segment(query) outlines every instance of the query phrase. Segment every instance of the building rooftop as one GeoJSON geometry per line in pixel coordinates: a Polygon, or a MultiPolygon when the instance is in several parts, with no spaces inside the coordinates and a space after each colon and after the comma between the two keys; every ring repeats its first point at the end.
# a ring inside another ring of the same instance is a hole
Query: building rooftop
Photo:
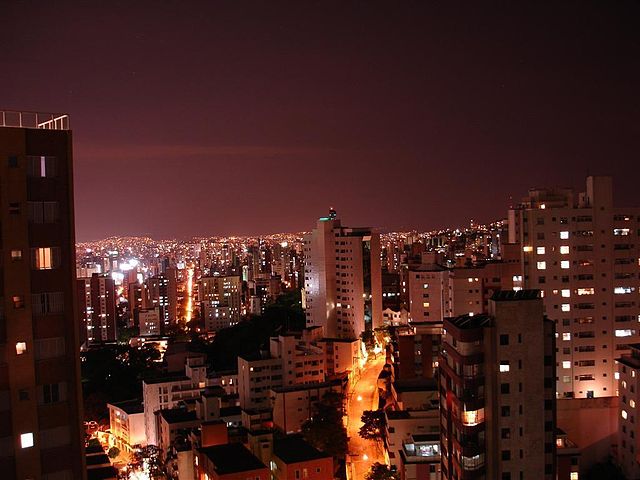
{"type": "Polygon", "coordinates": [[[178,408],[173,409],[166,409],[160,410],[159,414],[170,424],[188,422],[197,420],[197,415],[195,411],[189,411],[178,408]]]}
{"type": "Polygon", "coordinates": [[[240,443],[233,443],[201,448],[197,450],[207,457],[213,464],[215,472],[220,475],[252,471],[259,469],[266,469],[267,467],[245,447],[240,443]]]}
{"type": "Polygon", "coordinates": [[[70,120],[68,114],[60,113],[50,113],[38,112],[20,111],[0,110],[0,127],[39,129],[60,130],[70,130],[70,120]]]}
{"type": "Polygon", "coordinates": [[[329,455],[321,452],[305,441],[301,435],[291,435],[281,439],[275,440],[273,450],[274,455],[281,459],[284,463],[289,464],[297,463],[329,457],[329,455]]]}
{"type": "Polygon", "coordinates": [[[435,392],[438,391],[438,387],[436,379],[424,378],[413,378],[411,379],[397,379],[394,383],[394,388],[398,393],[406,392],[429,391],[435,392]]]}
{"type": "MultiPolygon", "coordinates": [[[[464,315],[452,318],[445,319],[446,321],[459,329],[475,329],[484,327],[489,325],[491,321],[491,316],[484,314],[480,314],[476,315],[464,315]]],[[[446,323],[445,326],[446,329],[446,323]]]]}
{"type": "Polygon", "coordinates": [[[130,400],[109,404],[123,411],[129,415],[133,414],[144,413],[144,408],[142,403],[140,400],[134,399],[135,400],[130,400]]]}
{"type": "Polygon", "coordinates": [[[240,406],[231,406],[229,407],[224,407],[220,408],[220,417],[224,417],[237,416],[241,415],[242,410],[240,406]]]}
{"type": "Polygon", "coordinates": [[[519,291],[509,290],[503,290],[497,291],[492,295],[491,300],[496,301],[511,301],[532,300],[541,298],[540,290],[536,289],[528,289],[519,291]]]}

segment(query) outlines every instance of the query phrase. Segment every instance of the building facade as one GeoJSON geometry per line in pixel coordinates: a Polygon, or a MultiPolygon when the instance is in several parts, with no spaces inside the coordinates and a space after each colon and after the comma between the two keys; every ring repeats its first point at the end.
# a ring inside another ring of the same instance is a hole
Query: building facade
{"type": "Polygon", "coordinates": [[[547,189],[531,190],[521,204],[509,211],[509,242],[520,244],[522,273],[525,288],[540,289],[543,293],[546,316],[556,322],[559,338],[557,391],[560,398],[609,396],[616,395],[615,358],[628,350],[627,344],[639,341],[637,322],[640,318],[640,303],[637,299],[640,286],[640,244],[637,237],[640,232],[640,208],[622,208],[613,205],[612,179],[608,177],[587,177],[586,192],[576,195],[570,189],[547,189]]]}
{"type": "Polygon", "coordinates": [[[369,228],[351,228],[343,226],[332,209],[329,215],[318,220],[316,228],[304,238],[304,269],[305,273],[304,304],[306,315],[307,327],[320,326],[324,328],[324,335],[328,337],[347,338],[360,338],[361,333],[381,325],[382,321],[382,287],[380,257],[380,237],[369,228]]]}
{"type": "Polygon", "coordinates": [[[47,116],[48,122],[32,114],[3,112],[4,125],[10,124],[11,115],[19,115],[22,128],[0,127],[0,223],[3,258],[0,269],[0,470],[5,478],[72,479],[85,479],[80,381],[79,325],[77,320],[72,153],[72,137],[67,116],[47,116]],[[29,115],[33,116],[32,128],[23,128],[29,115]]]}
{"type": "Polygon", "coordinates": [[[545,319],[539,290],[525,290],[517,292],[497,292],[489,303],[489,314],[467,315],[444,320],[444,337],[440,362],[442,479],[525,479],[529,478],[553,480],[556,474],[555,347],[555,334],[552,322],[545,319]]]}

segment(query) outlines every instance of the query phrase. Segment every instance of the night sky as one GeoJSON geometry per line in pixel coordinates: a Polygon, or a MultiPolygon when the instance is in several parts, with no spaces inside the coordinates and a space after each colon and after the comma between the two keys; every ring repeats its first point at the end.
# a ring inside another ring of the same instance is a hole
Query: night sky
{"type": "Polygon", "coordinates": [[[431,2],[206,2],[4,2],[0,6],[0,108],[70,113],[74,136],[76,222],[78,241],[114,235],[148,235],[161,238],[308,230],[333,205],[347,224],[392,229],[467,225],[470,219],[488,221],[504,217],[512,198],[521,199],[529,187],[561,185],[582,188],[586,174],[613,174],[618,204],[640,206],[637,186],[640,166],[640,2],[454,2],[431,2]]]}

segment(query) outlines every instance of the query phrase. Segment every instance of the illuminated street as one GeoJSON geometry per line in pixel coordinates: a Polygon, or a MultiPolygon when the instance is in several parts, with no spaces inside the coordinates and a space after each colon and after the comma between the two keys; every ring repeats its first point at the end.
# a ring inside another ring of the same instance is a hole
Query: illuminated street
{"type": "Polygon", "coordinates": [[[376,462],[385,463],[381,445],[374,441],[361,438],[358,432],[362,425],[361,417],[364,410],[377,410],[378,402],[377,385],[377,378],[385,363],[384,355],[379,354],[377,358],[369,361],[365,366],[358,381],[350,392],[347,405],[347,432],[349,439],[349,456],[347,468],[348,478],[355,480],[364,479],[372,464],[376,462]]]}
{"type": "Polygon", "coordinates": [[[186,298],[186,307],[185,309],[186,313],[185,317],[187,323],[191,321],[193,312],[193,285],[194,269],[191,265],[187,270],[186,298]]]}

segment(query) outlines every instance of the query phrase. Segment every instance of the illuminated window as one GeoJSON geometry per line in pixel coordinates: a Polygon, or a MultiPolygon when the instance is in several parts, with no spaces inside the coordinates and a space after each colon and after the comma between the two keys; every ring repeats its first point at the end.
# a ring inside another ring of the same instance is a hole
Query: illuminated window
{"type": "Polygon", "coordinates": [[[563,260],[562,262],[561,260],[561,268],[564,269],[569,269],[570,267],[570,261],[563,260]]]}
{"type": "Polygon", "coordinates": [[[626,411],[624,410],[622,410],[621,413],[621,415],[623,419],[627,419],[628,416],[626,411]]]}
{"type": "Polygon", "coordinates": [[[429,302],[423,302],[423,307],[425,308],[429,308],[430,304],[429,302]]]}
{"type": "Polygon", "coordinates": [[[563,369],[567,369],[571,368],[571,362],[569,361],[563,361],[562,364],[563,369]]]}
{"type": "Polygon", "coordinates": [[[636,290],[635,289],[634,287],[615,287],[614,290],[614,294],[627,294],[632,293],[636,290]]]}
{"type": "Polygon", "coordinates": [[[636,404],[634,400],[632,399],[630,399],[629,404],[631,408],[635,408],[636,404]]]}
{"type": "Polygon", "coordinates": [[[570,383],[571,381],[571,376],[569,376],[565,375],[564,377],[563,375],[563,383],[570,383]]]}
{"type": "Polygon", "coordinates": [[[500,362],[499,371],[502,372],[509,372],[510,368],[510,366],[509,361],[502,361],[500,362]]]}
{"type": "Polygon", "coordinates": [[[544,246],[540,246],[536,248],[536,253],[540,255],[546,254],[545,253],[545,248],[544,246]]]}
{"type": "Polygon", "coordinates": [[[562,337],[563,341],[570,341],[571,339],[571,333],[569,332],[564,332],[563,334],[562,332],[562,337]]]}
{"type": "Polygon", "coordinates": [[[528,253],[533,251],[533,247],[531,246],[524,246],[523,249],[524,252],[528,253]]]}
{"type": "Polygon", "coordinates": [[[22,250],[11,250],[11,260],[14,261],[18,261],[22,260],[22,250]]]}
{"type": "Polygon", "coordinates": [[[626,337],[635,335],[636,331],[635,330],[627,329],[618,329],[616,330],[615,331],[615,336],[618,337],[626,337]]]}
{"type": "Polygon", "coordinates": [[[590,287],[586,288],[581,288],[577,289],[577,294],[580,295],[593,295],[594,293],[594,288],[590,287]]]}
{"type": "Polygon", "coordinates": [[[33,433],[30,432],[28,433],[21,434],[20,438],[21,444],[21,448],[28,448],[33,447],[34,443],[34,438],[33,433]]]}
{"type": "Polygon", "coordinates": [[[26,344],[26,342],[17,342],[16,345],[16,353],[17,355],[21,355],[25,353],[27,349],[26,344]]]}
{"type": "Polygon", "coordinates": [[[570,252],[570,247],[568,246],[561,246],[560,249],[560,253],[563,254],[569,254],[570,252]]]}
{"type": "Polygon", "coordinates": [[[579,473],[577,472],[570,472],[570,480],[579,480],[579,473]]]}
{"type": "Polygon", "coordinates": [[[467,426],[474,426],[484,421],[484,410],[482,407],[481,409],[472,411],[462,411],[462,423],[467,426]]]}
{"type": "Polygon", "coordinates": [[[428,285],[430,284],[426,283],[424,285],[423,283],[423,288],[426,289],[430,286],[428,285]]]}
{"type": "Polygon", "coordinates": [[[568,239],[569,237],[569,232],[567,231],[561,231],[560,234],[560,239],[568,239]]]}
{"type": "Polygon", "coordinates": [[[570,304],[562,304],[561,306],[561,310],[564,312],[569,312],[571,308],[570,309],[570,304]]]}
{"type": "Polygon", "coordinates": [[[570,290],[568,289],[563,289],[561,292],[561,296],[565,298],[569,298],[571,296],[570,294],[570,290]]]}
{"type": "Polygon", "coordinates": [[[39,270],[43,270],[52,269],[54,266],[52,251],[52,248],[46,247],[42,248],[37,248],[33,249],[34,267],[39,270]]]}
{"type": "Polygon", "coordinates": [[[614,372],[614,378],[617,380],[619,380],[620,376],[619,372],[614,372]]]}
{"type": "Polygon", "coordinates": [[[546,262],[544,261],[541,261],[537,262],[537,269],[540,270],[545,270],[546,268],[546,262]]]}

